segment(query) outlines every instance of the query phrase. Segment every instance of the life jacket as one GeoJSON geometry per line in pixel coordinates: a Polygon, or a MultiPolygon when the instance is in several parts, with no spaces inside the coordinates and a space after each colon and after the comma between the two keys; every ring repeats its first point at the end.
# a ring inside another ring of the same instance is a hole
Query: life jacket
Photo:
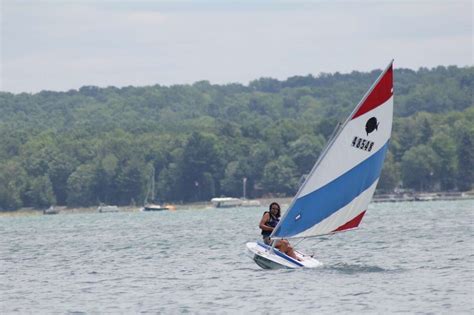
{"type": "MultiPolygon", "coordinates": [[[[275,228],[279,222],[280,221],[279,218],[274,217],[270,212],[267,211],[263,213],[269,213],[270,218],[269,219],[265,224],[267,226],[275,228]]],[[[270,236],[272,232],[270,231],[265,231],[262,229],[261,235],[266,236],[270,236]]]]}

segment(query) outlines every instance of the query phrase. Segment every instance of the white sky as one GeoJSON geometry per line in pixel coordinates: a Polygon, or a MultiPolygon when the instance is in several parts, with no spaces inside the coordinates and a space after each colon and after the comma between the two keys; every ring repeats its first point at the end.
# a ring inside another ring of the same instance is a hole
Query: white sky
{"type": "Polygon", "coordinates": [[[395,59],[395,66],[414,69],[444,65],[473,66],[473,0],[438,0],[396,1],[388,0],[332,1],[328,0],[232,1],[217,0],[173,1],[118,1],[0,0],[1,23],[0,90],[16,93],[46,90],[65,91],[86,85],[107,86],[134,86],[182,84],[205,80],[218,84],[237,82],[245,84],[261,77],[271,77],[283,80],[290,76],[336,72],[365,71],[384,68],[391,59],[395,59]]]}

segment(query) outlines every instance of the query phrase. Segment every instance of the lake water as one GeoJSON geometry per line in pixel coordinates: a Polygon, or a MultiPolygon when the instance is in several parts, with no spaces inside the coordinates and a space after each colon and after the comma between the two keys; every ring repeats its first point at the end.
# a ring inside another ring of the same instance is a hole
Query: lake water
{"type": "Polygon", "coordinates": [[[474,200],[371,204],[359,230],[301,242],[297,247],[314,254],[325,265],[317,269],[283,270],[262,270],[246,255],[245,242],[259,239],[258,223],[265,208],[252,208],[181,210],[175,212],[62,214],[51,216],[0,217],[0,313],[202,313],[224,314],[231,313],[296,314],[371,313],[474,313],[474,244],[473,240],[474,200]]]}

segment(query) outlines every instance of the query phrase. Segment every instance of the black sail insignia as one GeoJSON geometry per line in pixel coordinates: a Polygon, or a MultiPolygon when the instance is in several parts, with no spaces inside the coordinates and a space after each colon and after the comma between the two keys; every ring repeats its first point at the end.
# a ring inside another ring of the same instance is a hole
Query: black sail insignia
{"type": "Polygon", "coordinates": [[[376,117],[371,117],[366,123],[365,130],[367,134],[367,136],[375,130],[379,130],[378,129],[379,122],[378,122],[376,117]]]}

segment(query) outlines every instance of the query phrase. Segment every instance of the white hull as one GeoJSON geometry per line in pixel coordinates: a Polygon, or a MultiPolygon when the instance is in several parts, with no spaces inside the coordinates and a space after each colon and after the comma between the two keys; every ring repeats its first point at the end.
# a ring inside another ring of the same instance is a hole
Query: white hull
{"type": "Polygon", "coordinates": [[[151,205],[147,206],[144,206],[144,207],[139,210],[141,211],[160,211],[169,210],[169,208],[165,206],[155,205],[151,205]]]}
{"type": "Polygon", "coordinates": [[[109,206],[99,206],[97,209],[98,212],[102,213],[119,212],[119,210],[118,206],[113,206],[107,205],[109,206]]]}
{"type": "Polygon", "coordinates": [[[229,197],[222,197],[220,198],[212,198],[211,201],[214,207],[219,208],[240,207],[243,203],[243,201],[241,199],[229,197]]]}
{"type": "Polygon", "coordinates": [[[310,256],[295,250],[296,255],[303,261],[295,260],[276,249],[272,251],[270,247],[260,242],[248,242],[246,246],[251,255],[252,259],[261,267],[265,269],[280,269],[285,268],[289,269],[306,268],[311,268],[320,267],[324,264],[310,256]]]}

